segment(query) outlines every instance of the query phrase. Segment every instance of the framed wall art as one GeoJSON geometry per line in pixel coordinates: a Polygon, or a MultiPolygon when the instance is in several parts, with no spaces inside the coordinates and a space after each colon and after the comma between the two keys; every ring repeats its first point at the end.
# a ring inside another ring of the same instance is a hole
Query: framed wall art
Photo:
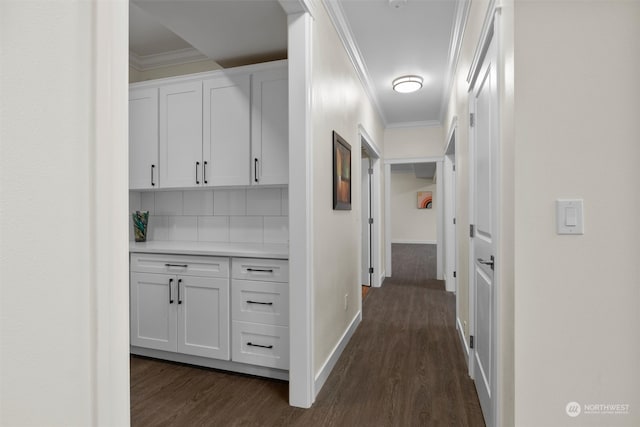
{"type": "Polygon", "coordinates": [[[418,209],[431,209],[432,207],[432,192],[430,191],[420,191],[418,192],[417,193],[418,209]]]}
{"type": "Polygon", "coordinates": [[[351,210],[351,147],[337,132],[333,131],[333,210],[351,210]]]}

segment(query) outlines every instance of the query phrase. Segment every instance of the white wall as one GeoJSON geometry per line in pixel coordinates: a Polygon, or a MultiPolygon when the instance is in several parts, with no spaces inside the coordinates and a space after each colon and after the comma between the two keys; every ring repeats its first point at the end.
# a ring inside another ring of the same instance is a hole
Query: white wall
{"type": "Polygon", "coordinates": [[[522,427],[579,425],[584,426],[636,426],[640,425],[640,252],[640,229],[636,226],[640,209],[640,147],[637,122],[640,115],[640,48],[640,2],[619,2],[529,1],[515,3],[515,139],[514,143],[515,227],[515,424],[522,427]],[[555,233],[555,199],[584,198],[585,234],[581,236],[560,236],[555,233]],[[617,403],[630,405],[629,415],[580,415],[575,420],[567,417],[564,408],[571,400],[582,404],[617,403]]]}
{"type": "MultiPolygon", "coordinates": [[[[288,210],[288,192],[286,188],[240,188],[236,189],[202,189],[178,191],[130,192],[130,211],[141,210],[150,212],[147,240],[194,241],[241,243],[268,243],[288,244],[289,237],[288,210]]],[[[133,240],[133,224],[130,218],[130,240],[133,240]]]]}
{"type": "Polygon", "coordinates": [[[428,127],[424,126],[420,127],[385,128],[384,132],[384,155],[385,159],[421,158],[427,157],[437,157],[442,156],[444,151],[443,146],[444,136],[442,127],[438,126],[428,127]]]}
{"type": "Polygon", "coordinates": [[[375,143],[382,145],[383,136],[381,121],[366,95],[321,1],[314,1],[315,9],[313,25],[313,83],[312,87],[313,193],[314,315],[314,369],[316,374],[321,370],[351,322],[359,312],[361,305],[361,293],[359,279],[361,260],[361,238],[360,187],[359,183],[361,146],[357,125],[362,124],[375,143]],[[332,207],[332,130],[337,131],[352,147],[352,211],[334,211],[332,207]],[[348,309],[344,310],[344,298],[347,294],[348,309]]]}
{"type": "Polygon", "coordinates": [[[438,198],[435,185],[431,179],[416,178],[415,172],[392,171],[391,176],[390,198],[391,208],[391,235],[392,243],[412,243],[437,244],[437,210],[438,198]],[[433,195],[433,205],[431,209],[417,209],[417,191],[431,191],[433,195]]]}
{"type": "Polygon", "coordinates": [[[0,180],[3,186],[0,201],[0,296],[0,424],[8,426],[58,426],[129,425],[128,353],[128,307],[112,303],[127,300],[126,202],[127,161],[126,134],[126,39],[127,3],[84,1],[4,1],[0,3],[0,28],[2,37],[0,87],[0,180]],[[103,36],[112,28],[122,31],[109,34],[108,44],[103,36]]]}

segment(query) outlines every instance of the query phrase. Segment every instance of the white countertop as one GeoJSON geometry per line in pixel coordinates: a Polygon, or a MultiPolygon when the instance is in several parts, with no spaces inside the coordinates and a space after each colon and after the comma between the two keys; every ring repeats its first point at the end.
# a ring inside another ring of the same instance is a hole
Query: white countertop
{"type": "Polygon", "coordinates": [[[131,241],[129,249],[131,253],[154,253],[177,254],[240,257],[263,258],[288,259],[289,255],[288,244],[266,244],[232,243],[199,242],[177,241],[157,241],[137,242],[131,241]]]}

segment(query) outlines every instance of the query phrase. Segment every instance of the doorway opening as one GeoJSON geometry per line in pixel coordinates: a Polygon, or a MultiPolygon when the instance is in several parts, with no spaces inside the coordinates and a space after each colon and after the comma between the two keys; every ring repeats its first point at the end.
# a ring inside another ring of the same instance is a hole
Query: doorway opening
{"type": "Polygon", "coordinates": [[[431,250],[426,253],[433,252],[435,260],[432,276],[433,279],[443,280],[443,232],[444,205],[441,201],[444,193],[443,162],[442,156],[433,158],[399,159],[385,161],[385,211],[386,247],[385,268],[387,277],[392,277],[392,253],[394,245],[428,245],[431,250]]]}
{"type": "Polygon", "coordinates": [[[381,286],[385,273],[381,270],[380,241],[381,223],[380,188],[381,165],[379,151],[361,125],[359,129],[361,144],[361,278],[360,282],[363,287],[362,297],[363,301],[369,288],[381,286]]]}

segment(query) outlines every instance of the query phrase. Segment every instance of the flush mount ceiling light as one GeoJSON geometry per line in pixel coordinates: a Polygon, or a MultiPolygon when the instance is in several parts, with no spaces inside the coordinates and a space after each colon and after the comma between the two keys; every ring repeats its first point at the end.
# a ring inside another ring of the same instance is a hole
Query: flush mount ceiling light
{"type": "Polygon", "coordinates": [[[392,84],[393,88],[396,92],[403,93],[409,93],[414,92],[422,88],[423,82],[423,78],[419,76],[413,75],[408,75],[399,77],[393,80],[392,84]]]}

